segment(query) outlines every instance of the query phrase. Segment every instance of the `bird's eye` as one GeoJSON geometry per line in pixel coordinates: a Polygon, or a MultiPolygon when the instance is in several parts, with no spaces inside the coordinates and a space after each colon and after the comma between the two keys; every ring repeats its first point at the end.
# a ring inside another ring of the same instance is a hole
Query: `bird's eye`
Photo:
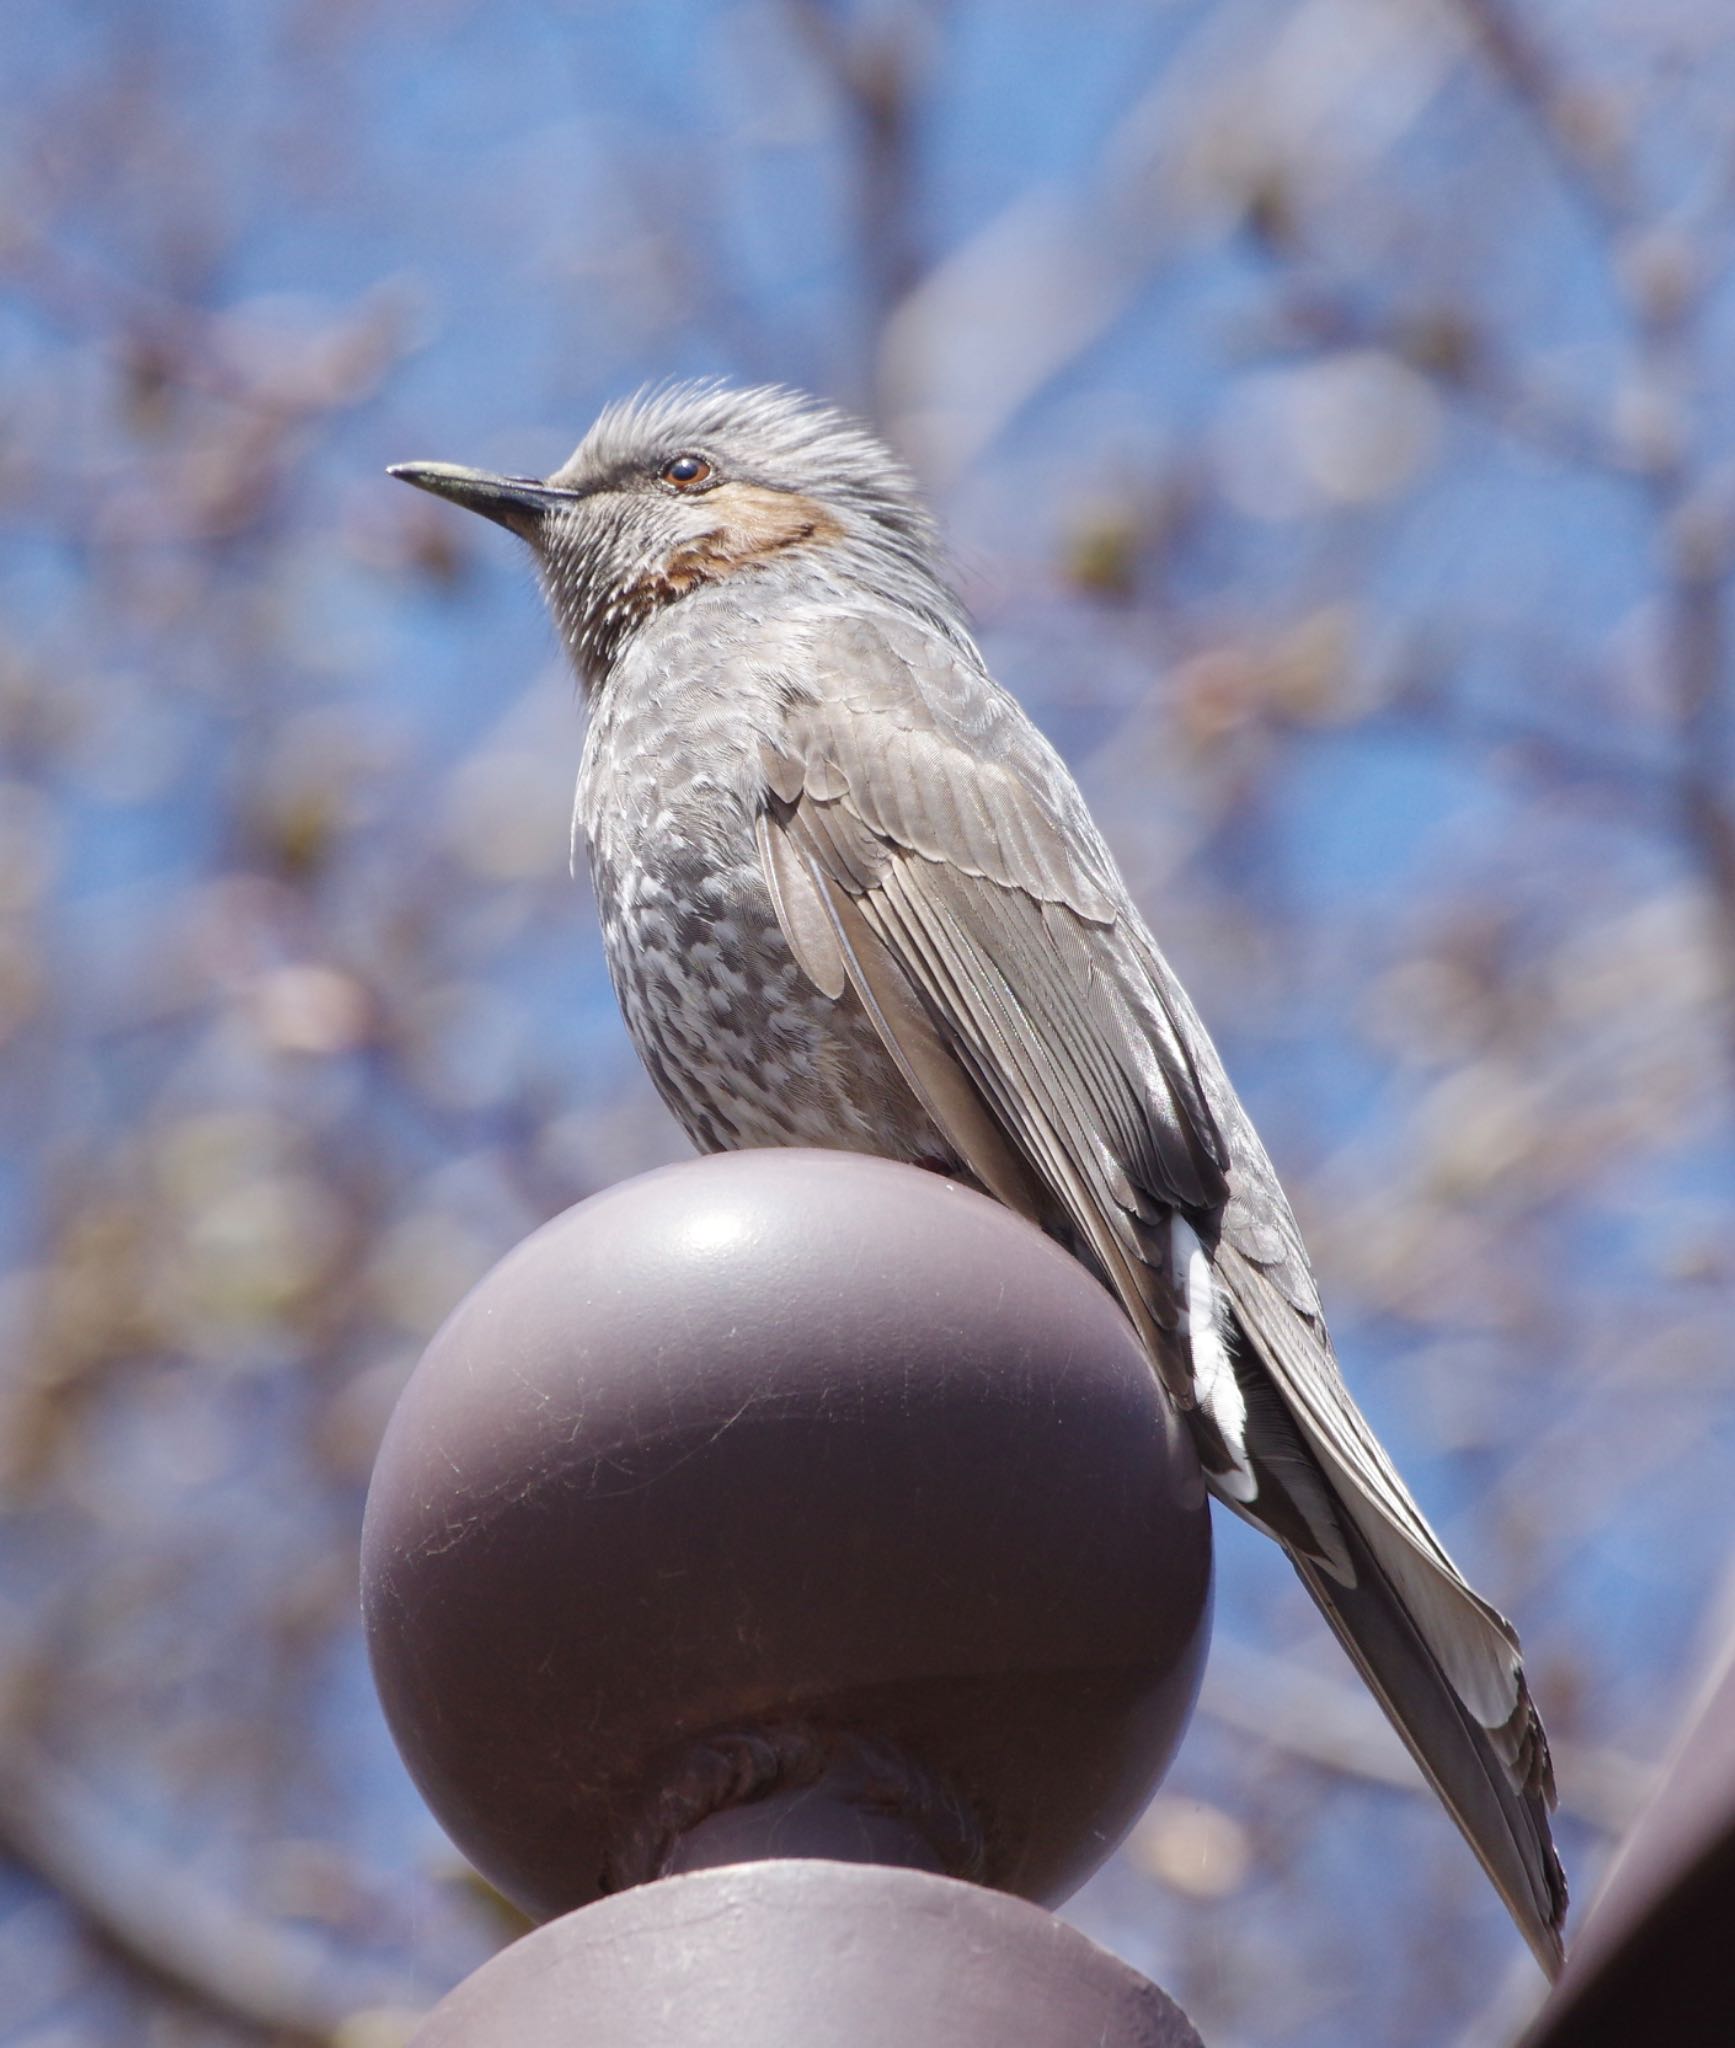
{"type": "Polygon", "coordinates": [[[673,458],[663,466],[660,475],[663,481],[682,489],[691,489],[708,481],[713,473],[712,465],[704,458],[696,454],[688,453],[673,458]]]}

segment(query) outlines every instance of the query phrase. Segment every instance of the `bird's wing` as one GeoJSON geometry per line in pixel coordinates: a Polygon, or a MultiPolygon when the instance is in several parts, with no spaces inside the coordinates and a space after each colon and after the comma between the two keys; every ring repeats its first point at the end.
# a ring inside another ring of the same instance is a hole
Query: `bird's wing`
{"type": "Polygon", "coordinates": [[[999,1194],[1008,1177],[1005,1152],[1066,1216],[1141,1328],[1184,1407],[1196,1398],[1185,1358],[1159,1335],[1176,1322],[1167,1233],[1172,1213],[1216,1213],[1228,1196],[1228,1156],[1178,1022],[1129,943],[1121,884],[1069,776],[1019,711],[945,645],[890,623],[857,621],[828,631],[791,696],[784,733],[766,747],[767,806],[759,828],[763,865],[787,937],[816,987],[837,989],[840,972],[860,996],[909,1082],[977,1179],[999,1194]]]}
{"type": "Polygon", "coordinates": [[[1565,1894],[1545,1815],[1552,1796],[1546,1745],[1509,1626],[1460,1576],[1354,1404],[1336,1365],[1311,1273],[1286,1199],[1201,1023],[1136,913],[1065,765],[1019,709],[950,642],[894,619],[833,620],[798,643],[784,678],[785,719],[765,740],[761,859],[791,950],[817,988],[854,991],[924,1106],[978,1181],[1025,1214],[1063,1223],[1121,1300],[1178,1403],[1192,1410],[1207,1472],[1228,1504],[1278,1539],[1445,1801],[1545,1964],[1557,1963],[1565,1894]]]}

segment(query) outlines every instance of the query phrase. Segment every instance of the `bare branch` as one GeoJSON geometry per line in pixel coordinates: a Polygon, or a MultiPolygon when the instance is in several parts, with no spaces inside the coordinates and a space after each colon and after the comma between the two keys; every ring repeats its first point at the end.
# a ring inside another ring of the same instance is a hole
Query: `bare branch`
{"type": "Polygon", "coordinates": [[[1726,1049],[1731,1103],[1735,1105],[1735,769],[1727,727],[1731,702],[1727,605],[1729,533],[1697,512],[1690,500],[1691,484],[1684,478],[1658,491],[1666,552],[1666,662],[1679,746],[1674,796],[1680,834],[1709,900],[1711,944],[1721,986],[1721,1035],[1726,1049]]]}
{"type": "Polygon", "coordinates": [[[1580,205],[1594,227],[1606,235],[1634,224],[1636,211],[1627,176],[1613,149],[1607,125],[1587,96],[1566,84],[1550,54],[1504,0],[1454,0],[1490,69],[1502,82],[1556,168],[1564,188],[1580,205]]]}
{"type": "Polygon", "coordinates": [[[856,245],[867,277],[869,333],[874,343],[892,309],[913,288],[921,268],[914,235],[914,109],[925,47],[941,25],[912,11],[907,21],[874,32],[850,31],[824,0],[787,0],[787,11],[796,32],[851,115],[858,139],[856,245]]]}
{"type": "Polygon", "coordinates": [[[251,1913],[127,1833],[75,1777],[27,1739],[12,1734],[0,1754],[0,1850],[62,1897],[100,1940],[144,1974],[212,2013],[264,2035],[295,2043],[324,2043],[353,2013],[372,2008],[421,2010],[439,1993],[392,1975],[365,1973],[306,1935],[251,1913]]]}

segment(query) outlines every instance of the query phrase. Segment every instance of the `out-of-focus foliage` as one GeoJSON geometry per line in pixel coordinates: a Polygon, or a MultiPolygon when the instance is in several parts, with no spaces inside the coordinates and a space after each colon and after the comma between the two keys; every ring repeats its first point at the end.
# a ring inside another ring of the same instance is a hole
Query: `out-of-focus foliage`
{"type": "MultiPolygon", "coordinates": [[[[631,1062],[565,848],[579,718],[507,539],[382,479],[385,461],[430,455],[538,472],[561,460],[600,401],[662,373],[708,371],[805,383],[871,412],[934,489],[994,662],[1074,760],[1138,891],[1219,1036],[1300,1206],[1353,1381],[1464,1565],[1521,1622],[1561,1760],[1563,1842],[1583,1899],[1672,1722],[1724,1582],[1735,1439],[1735,695],[1727,630],[1735,525],[1735,50],[1718,6],[1452,0],[586,6],[549,0],[12,0],[0,25],[0,1075],[5,1580],[0,1616],[0,2035],[24,2044],[335,2038],[375,2048],[503,1935],[404,1783],[371,1701],[354,1622],[354,1541],[372,1448],[416,1349],[473,1276],[555,1207],[683,1148],[631,1062]]],[[[1177,1993],[1218,2047],[1503,2040],[1532,1987],[1503,1916],[1269,1550],[1224,1531],[1218,1651],[1194,1735],[1145,1825],[1071,1912],[1177,1993]]]]}

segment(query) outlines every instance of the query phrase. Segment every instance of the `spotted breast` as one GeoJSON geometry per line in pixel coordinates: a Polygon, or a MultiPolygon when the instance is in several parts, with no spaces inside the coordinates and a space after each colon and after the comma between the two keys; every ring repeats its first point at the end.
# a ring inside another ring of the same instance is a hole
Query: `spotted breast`
{"type": "Polygon", "coordinates": [[[814,989],[791,954],[763,876],[754,827],[765,796],[760,744],[775,737],[798,643],[776,660],[777,632],[700,592],[647,631],[619,663],[592,705],[574,815],[574,862],[588,855],[609,971],[633,1042],[665,1103],[700,1150],[803,1144],[853,1150],[951,1168],[956,1157],[918,1105],[853,991],[834,1000],[814,989]]]}

